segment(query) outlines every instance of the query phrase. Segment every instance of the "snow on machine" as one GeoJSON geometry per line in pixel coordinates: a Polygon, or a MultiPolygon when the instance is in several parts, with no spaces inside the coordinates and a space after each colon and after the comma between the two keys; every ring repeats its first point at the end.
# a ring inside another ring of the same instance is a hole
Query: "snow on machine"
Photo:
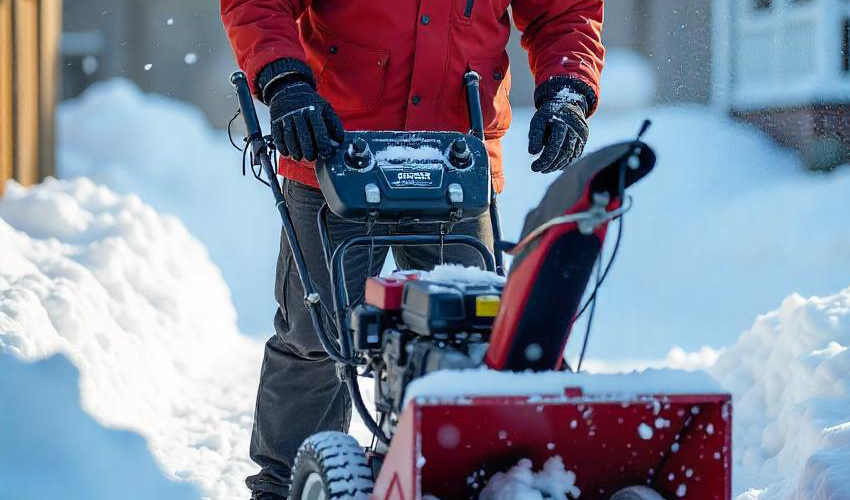
{"type": "Polygon", "coordinates": [[[468,133],[350,131],[332,157],[317,161],[317,174],[326,202],[317,219],[333,290],[332,304],[325,304],[313,286],[277,180],[271,140],[262,134],[244,73],[232,75],[246,127],[252,166],[260,166],[273,193],[316,332],[348,390],[355,409],[375,438],[365,450],[349,435],[328,431],[308,438],[299,451],[292,473],[293,500],[343,499],[416,500],[571,498],[616,500],[729,500],[731,496],[731,398],[698,375],[667,371],[627,375],[587,375],[565,364],[563,354],[574,320],[588,309],[592,318],[597,289],[610,268],[601,259],[608,224],[627,209],[625,190],[653,170],[654,151],[639,139],[609,146],[577,161],[554,181],[538,207],[529,212],[518,244],[502,243],[484,138],[477,73],[464,76],[471,128],[468,133]],[[353,248],[411,245],[466,245],[481,254],[484,270],[440,266],[430,272],[399,272],[385,277],[367,277],[363,302],[352,301],[346,288],[345,255],[353,248]],[[368,226],[415,221],[440,224],[438,234],[354,235],[332,249],[326,223],[328,212],[368,226]],[[498,250],[492,252],[476,238],[451,233],[457,221],[490,212],[498,250]],[[366,405],[359,386],[361,378],[374,381],[375,415],[366,405]],[[508,278],[504,278],[503,250],[515,256],[508,278]],[[325,307],[333,320],[322,321],[325,307]]]}

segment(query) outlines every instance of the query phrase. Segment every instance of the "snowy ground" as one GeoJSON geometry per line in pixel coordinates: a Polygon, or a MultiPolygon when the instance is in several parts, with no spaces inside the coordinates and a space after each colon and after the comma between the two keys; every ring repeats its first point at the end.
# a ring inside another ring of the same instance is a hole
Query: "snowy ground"
{"type": "MultiPolygon", "coordinates": [[[[243,476],[254,470],[246,455],[262,343],[238,333],[269,334],[272,270],[277,244],[277,222],[265,187],[237,176],[239,157],[221,132],[210,129],[196,110],[166,98],[143,95],[130,83],[118,81],[96,86],[78,101],[64,105],[60,122],[62,175],[87,175],[119,192],[138,192],[142,198],[122,196],[86,180],[51,182],[29,191],[10,185],[0,204],[0,350],[31,361],[61,353],[78,369],[81,407],[100,424],[141,434],[166,478],[193,481],[207,498],[244,498],[243,476]]],[[[819,178],[804,174],[795,158],[750,129],[734,124],[703,107],[653,107],[603,112],[593,120],[591,148],[633,136],[645,115],[656,123],[645,139],[659,151],[659,169],[634,190],[635,208],[627,217],[624,245],[617,265],[602,293],[590,349],[592,369],[608,371],[632,367],[708,368],[736,397],[736,493],[755,488],[742,499],[785,500],[801,484],[800,498],[813,498],[810,488],[827,487],[835,499],[850,498],[850,435],[850,369],[850,288],[831,296],[850,285],[850,228],[844,220],[849,207],[850,171],[819,178]]],[[[73,405],[74,370],[21,364],[0,353],[0,371],[66,392],[47,410],[34,390],[32,399],[19,397],[23,386],[0,384],[0,401],[16,401],[17,413],[0,412],[0,424],[10,419],[23,436],[31,414],[48,412],[62,421],[73,405]]],[[[551,179],[529,172],[524,138],[531,112],[519,109],[505,146],[508,185],[501,202],[507,239],[517,234],[526,210],[535,204],[551,179]]],[[[124,451],[146,464],[144,453],[102,429],[103,457],[74,441],[44,451],[68,459],[82,454],[90,478],[124,451]]],[[[24,492],[33,479],[7,465],[10,447],[0,445],[0,498],[10,497],[3,488],[24,492]]],[[[176,499],[191,496],[192,492],[151,475],[150,484],[176,499]]],[[[68,498],[99,498],[91,490],[68,498]]],[[[30,448],[32,464],[41,450],[30,448]]]]}

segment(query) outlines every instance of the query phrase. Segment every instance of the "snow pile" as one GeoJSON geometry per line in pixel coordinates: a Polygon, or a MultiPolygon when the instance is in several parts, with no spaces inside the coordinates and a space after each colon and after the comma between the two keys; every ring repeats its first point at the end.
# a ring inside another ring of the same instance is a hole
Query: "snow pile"
{"type": "Polygon", "coordinates": [[[574,472],[565,470],[562,458],[558,455],[550,458],[545,462],[541,471],[535,473],[532,469],[533,463],[528,459],[522,459],[514,466],[506,472],[500,472],[493,475],[479,496],[479,500],[542,500],[546,498],[558,500],[577,499],[581,492],[575,485],[576,476],[574,472]]]}
{"type": "Polygon", "coordinates": [[[0,498],[19,500],[55,499],[72,500],[92,500],[105,499],[142,500],[161,499],[178,500],[199,498],[198,492],[189,484],[172,482],[165,478],[151,457],[144,439],[134,433],[116,430],[106,430],[80,409],[77,371],[62,355],[32,364],[26,364],[8,355],[0,355],[0,481],[0,498]]]}
{"type": "MultiPolygon", "coordinates": [[[[273,333],[272,318],[276,308],[272,293],[280,224],[269,189],[249,177],[241,177],[241,154],[230,145],[226,132],[213,129],[199,109],[182,101],[143,92],[129,80],[116,79],[94,84],[77,99],[63,102],[58,115],[59,173],[62,178],[84,176],[121,193],[135,193],[160,212],[175,214],[208,249],[212,260],[220,269],[232,292],[241,331],[266,337],[273,333]]],[[[242,136],[241,121],[237,121],[233,131],[237,139],[242,136]]],[[[233,96],[221,96],[232,100],[234,113],[238,106],[233,96]]]]}
{"type": "MultiPolygon", "coordinates": [[[[62,352],[80,371],[80,396],[83,409],[103,425],[139,431],[148,441],[155,458],[170,477],[197,481],[209,497],[230,498],[246,494],[241,480],[255,469],[246,457],[262,346],[239,334],[227,287],[204,249],[175,217],[162,217],[135,196],[120,196],[85,179],[70,181],[49,180],[29,190],[9,181],[0,204],[0,349],[31,361],[62,352]]],[[[76,449],[80,460],[86,460],[90,450],[76,449]]],[[[0,447],[1,456],[10,448],[0,447]]],[[[26,385],[17,390],[30,391],[26,385]]]]}
{"type": "Polygon", "coordinates": [[[722,355],[712,370],[713,375],[732,392],[735,399],[734,413],[735,479],[736,489],[757,488],[740,496],[739,500],[784,500],[790,498],[850,499],[850,349],[850,287],[837,294],[822,298],[814,297],[806,299],[798,295],[789,296],[776,311],[760,316],[750,330],[722,355]]]}

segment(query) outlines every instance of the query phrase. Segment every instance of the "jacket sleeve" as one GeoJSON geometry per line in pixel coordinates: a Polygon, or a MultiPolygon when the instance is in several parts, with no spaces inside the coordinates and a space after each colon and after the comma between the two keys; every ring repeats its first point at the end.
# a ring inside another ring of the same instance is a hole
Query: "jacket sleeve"
{"type": "Polygon", "coordinates": [[[220,0],[222,20],[239,66],[245,73],[255,93],[260,96],[262,90],[258,84],[259,73],[268,65],[280,59],[292,59],[306,63],[306,55],[300,42],[297,21],[310,4],[312,0],[220,0]]]}
{"type": "Polygon", "coordinates": [[[522,33],[521,44],[528,51],[530,64],[537,86],[553,77],[566,77],[575,81],[577,88],[587,99],[590,115],[596,110],[599,93],[599,81],[604,61],[605,50],[601,40],[603,17],[603,0],[512,0],[512,11],[515,24],[522,33]]]}

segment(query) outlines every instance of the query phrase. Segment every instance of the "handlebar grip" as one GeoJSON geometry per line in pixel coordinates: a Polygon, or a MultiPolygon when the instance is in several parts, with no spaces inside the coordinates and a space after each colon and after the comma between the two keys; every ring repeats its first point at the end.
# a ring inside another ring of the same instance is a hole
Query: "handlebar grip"
{"type": "Polygon", "coordinates": [[[262,139],[263,135],[258,119],[249,85],[245,73],[241,71],[237,71],[232,74],[230,78],[231,84],[235,87],[241,113],[245,122],[247,133],[247,138],[249,143],[258,139],[262,139]]]}
{"type": "Polygon", "coordinates": [[[472,134],[479,139],[484,140],[484,129],[483,116],[480,98],[480,76],[477,72],[470,70],[464,76],[464,85],[465,85],[470,126],[472,134]]]}

